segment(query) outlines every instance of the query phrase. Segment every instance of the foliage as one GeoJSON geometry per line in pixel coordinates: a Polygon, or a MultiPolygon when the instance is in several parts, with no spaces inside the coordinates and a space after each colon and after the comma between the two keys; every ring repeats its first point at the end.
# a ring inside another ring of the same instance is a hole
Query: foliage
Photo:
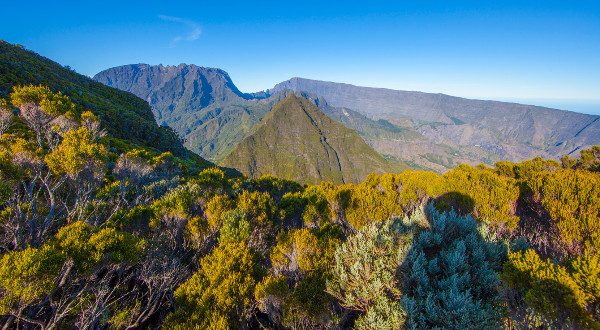
{"type": "Polygon", "coordinates": [[[504,178],[496,175],[488,169],[484,169],[461,165],[455,169],[450,171],[444,175],[448,186],[448,191],[454,192],[453,201],[442,200],[438,202],[455,207],[459,211],[467,211],[465,213],[472,213],[475,217],[500,231],[505,229],[509,231],[514,231],[518,224],[518,218],[515,214],[516,201],[519,195],[519,190],[514,181],[508,178],[504,178]],[[461,194],[467,198],[466,206],[465,201],[457,198],[461,194]]]}
{"type": "Polygon", "coordinates": [[[374,223],[364,227],[337,248],[334,255],[335,261],[331,274],[331,278],[327,283],[327,291],[337,298],[343,307],[353,310],[367,312],[380,297],[399,297],[400,293],[395,277],[397,269],[403,261],[410,245],[412,236],[409,230],[405,227],[400,219],[391,219],[385,222],[374,223]]]}
{"type": "Polygon", "coordinates": [[[92,134],[85,126],[78,129],[72,130],[64,134],[61,144],[54,150],[46,156],[46,161],[50,169],[56,174],[66,174],[73,178],[77,177],[82,171],[87,169],[94,173],[102,171],[102,166],[107,157],[107,151],[103,145],[95,142],[92,134]]]}
{"type": "MultiPolygon", "coordinates": [[[[140,145],[163,151],[171,151],[178,157],[194,159],[204,168],[208,165],[206,161],[198,157],[193,157],[185,150],[175,134],[171,129],[158,126],[155,122],[149,106],[145,101],[129,93],[105,86],[39,55],[3,41],[0,41],[0,97],[8,96],[14,87],[21,86],[38,88],[42,85],[55,92],[60,91],[61,95],[68,97],[75,106],[75,112],[80,113],[86,110],[90,110],[99,117],[101,124],[115,140],[124,141],[128,148],[132,145],[140,145]]],[[[31,100],[31,98],[18,98],[16,107],[20,100],[31,100]]]]}
{"type": "Polygon", "coordinates": [[[405,262],[402,266],[403,293],[402,302],[407,315],[407,328],[496,328],[500,326],[502,316],[501,299],[498,291],[500,283],[498,272],[504,259],[504,248],[492,241],[487,241],[478,230],[477,222],[471,216],[461,217],[452,211],[448,213],[441,213],[429,206],[428,213],[431,228],[423,231],[416,237],[405,262]]]}
{"type": "Polygon", "coordinates": [[[599,147],[581,151],[579,159],[567,157],[560,162],[538,158],[519,163],[501,162],[492,167],[462,165],[442,175],[426,171],[374,174],[361,183],[303,185],[276,177],[245,178],[231,170],[213,167],[183,149],[173,132],[155,125],[147,104],[133,95],[105,87],[26,50],[0,42],[0,324],[5,328],[125,328],[322,328],[396,329],[403,328],[495,328],[503,325],[519,328],[598,328],[600,304],[598,245],[600,196],[598,174],[599,147]],[[512,250],[506,259],[500,239],[512,250]],[[420,211],[428,203],[427,214],[420,211]]]}
{"type": "Polygon", "coordinates": [[[406,315],[399,302],[388,298],[384,295],[376,297],[372,305],[355,323],[354,328],[364,330],[395,329],[400,329],[404,324],[406,315]]]}
{"type": "Polygon", "coordinates": [[[65,115],[68,117],[74,117],[77,115],[74,102],[73,104],[70,99],[59,91],[58,93],[53,93],[48,87],[41,85],[37,86],[31,85],[25,86],[14,86],[11,95],[11,102],[14,106],[19,108],[28,103],[34,104],[38,104],[44,112],[52,116],[65,115]]]}
{"type": "Polygon", "coordinates": [[[545,171],[536,173],[526,182],[527,186],[534,194],[534,198],[538,199],[549,215],[553,224],[558,228],[562,242],[569,251],[581,251],[586,248],[591,249],[598,253],[600,245],[600,200],[600,177],[595,173],[579,170],[564,169],[551,172],[545,171]]]}
{"type": "Polygon", "coordinates": [[[256,257],[244,243],[226,243],[216,248],[212,253],[201,260],[199,270],[188,280],[181,285],[175,292],[175,298],[178,308],[175,313],[170,316],[166,323],[167,328],[186,325],[193,327],[216,329],[231,328],[238,328],[245,323],[251,305],[254,289],[262,273],[256,262],[256,257]]]}
{"type": "Polygon", "coordinates": [[[220,243],[235,242],[246,242],[250,235],[250,222],[246,218],[247,216],[245,212],[239,209],[235,209],[227,212],[223,214],[223,224],[220,230],[220,243]]]}
{"type": "Polygon", "coordinates": [[[525,317],[524,326],[531,327],[568,327],[599,328],[600,324],[594,317],[595,310],[600,302],[600,260],[597,255],[587,253],[580,257],[575,258],[565,263],[565,265],[556,264],[549,260],[544,260],[534,251],[530,249],[522,252],[518,251],[509,253],[509,260],[504,266],[502,276],[504,281],[511,287],[522,293],[525,303],[534,310],[525,317]]]}

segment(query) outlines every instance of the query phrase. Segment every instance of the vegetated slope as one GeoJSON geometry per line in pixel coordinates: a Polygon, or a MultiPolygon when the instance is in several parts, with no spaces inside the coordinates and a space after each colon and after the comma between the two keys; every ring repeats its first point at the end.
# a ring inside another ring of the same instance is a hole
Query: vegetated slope
{"type": "Polygon", "coordinates": [[[347,110],[353,110],[373,120],[384,120],[412,134],[406,138],[397,138],[375,134],[367,127],[355,126],[369,144],[382,154],[413,161],[440,170],[454,166],[457,162],[488,163],[503,159],[516,161],[538,156],[557,158],[564,154],[573,154],[600,142],[600,117],[596,116],[529,105],[493,101],[473,100],[440,94],[362,87],[345,84],[297,78],[293,78],[274,86],[266,95],[287,90],[310,93],[324,99],[330,107],[345,109],[344,116],[350,119],[354,115],[347,110]]]}
{"type": "Polygon", "coordinates": [[[203,161],[199,157],[191,155],[183,146],[174,132],[169,127],[159,127],[156,123],[148,103],[132,94],[108,87],[40,55],[0,40],[0,97],[6,97],[15,85],[40,84],[47,86],[54,91],[60,91],[66,95],[79,107],[90,110],[100,117],[103,127],[112,137],[128,140],[128,142],[154,148],[163,151],[171,151],[177,156],[195,157],[199,161],[203,161]]]}
{"type": "Polygon", "coordinates": [[[250,176],[256,177],[267,174],[308,183],[327,180],[337,183],[357,182],[363,179],[371,172],[383,172],[393,170],[392,166],[385,159],[366,144],[357,133],[326,116],[309,100],[290,93],[279,103],[275,105],[273,109],[256,127],[223,161],[223,165],[235,168],[250,176]]]}
{"type": "Polygon", "coordinates": [[[209,159],[218,160],[230,152],[254,125],[260,121],[278,99],[277,95],[265,100],[257,99],[238,90],[224,70],[183,64],[176,66],[153,66],[145,64],[132,64],[108,69],[97,74],[94,79],[109,86],[133,93],[148,102],[151,106],[157,121],[162,125],[168,125],[184,138],[186,147],[209,159]]]}

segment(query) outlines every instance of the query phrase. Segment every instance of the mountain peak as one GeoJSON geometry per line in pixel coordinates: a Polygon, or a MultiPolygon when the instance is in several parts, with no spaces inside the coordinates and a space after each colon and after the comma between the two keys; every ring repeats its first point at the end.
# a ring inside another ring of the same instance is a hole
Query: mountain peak
{"type": "Polygon", "coordinates": [[[94,79],[107,85],[131,92],[151,103],[157,120],[162,120],[174,112],[178,112],[176,108],[197,109],[203,108],[215,102],[222,102],[237,98],[246,100],[249,96],[240,92],[226,71],[217,68],[203,67],[192,64],[181,64],[177,65],[161,65],[133,64],[116,67],[105,70],[95,75],[94,79]]]}
{"type": "Polygon", "coordinates": [[[337,183],[357,182],[363,179],[371,172],[380,172],[391,169],[390,164],[363,141],[357,133],[330,118],[323,113],[309,100],[293,93],[288,93],[263,119],[255,128],[223,161],[223,165],[235,168],[248,175],[258,177],[268,174],[308,183],[315,183],[325,179],[337,183]]]}

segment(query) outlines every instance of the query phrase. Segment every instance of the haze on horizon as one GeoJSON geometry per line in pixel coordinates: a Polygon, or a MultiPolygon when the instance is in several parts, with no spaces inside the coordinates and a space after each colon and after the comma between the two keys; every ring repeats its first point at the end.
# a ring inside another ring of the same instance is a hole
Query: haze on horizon
{"type": "Polygon", "coordinates": [[[241,91],[250,92],[267,89],[294,76],[366,86],[440,93],[472,98],[506,100],[600,115],[600,4],[594,1],[501,1],[409,1],[372,5],[349,1],[333,3],[310,1],[301,4],[272,2],[219,4],[205,1],[183,1],[175,5],[157,1],[135,2],[107,1],[95,4],[64,1],[60,4],[13,2],[3,5],[8,14],[0,22],[0,39],[20,44],[89,76],[108,68],[131,63],[170,64],[189,63],[226,70],[241,91]]]}

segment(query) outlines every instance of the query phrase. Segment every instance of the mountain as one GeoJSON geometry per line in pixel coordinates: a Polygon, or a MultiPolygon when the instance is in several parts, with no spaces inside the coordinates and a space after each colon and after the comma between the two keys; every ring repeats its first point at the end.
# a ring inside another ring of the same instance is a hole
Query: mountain
{"type": "Polygon", "coordinates": [[[323,180],[328,180],[338,183],[357,182],[364,179],[369,173],[375,172],[379,173],[394,170],[393,166],[364,142],[356,132],[331,119],[323,113],[308,99],[289,93],[285,98],[274,106],[272,110],[252,131],[223,161],[223,165],[235,168],[247,175],[255,177],[267,174],[307,183],[313,183],[323,180]]]}
{"type": "Polygon", "coordinates": [[[500,160],[519,161],[537,156],[555,159],[565,154],[576,155],[578,151],[600,143],[600,117],[572,112],[529,105],[492,101],[466,99],[447,95],[354,86],[346,84],[296,78],[283,82],[264,92],[248,94],[239,91],[227,73],[222,70],[182,64],[177,66],[134,64],[108,69],[97,74],[94,79],[107,85],[131,92],[148,101],[159,123],[173,128],[185,141],[185,146],[206,158],[219,162],[233,149],[288,91],[300,93],[308,97],[329,117],[358,132],[365,142],[387,159],[406,164],[414,168],[425,168],[443,172],[461,163],[476,164],[482,163],[491,164],[500,160]]]}
{"type": "Polygon", "coordinates": [[[299,78],[292,78],[267,91],[265,95],[277,94],[283,91],[306,92],[324,99],[330,108],[336,109],[338,118],[346,117],[345,121],[362,123],[348,126],[356,129],[374,149],[386,156],[402,159],[440,170],[454,166],[458,162],[476,163],[481,162],[489,163],[501,159],[517,161],[537,156],[556,158],[564,154],[573,154],[600,142],[600,117],[572,112],[535,106],[503,102],[467,99],[440,94],[362,87],[352,85],[299,78]],[[385,120],[385,127],[390,125],[407,133],[403,138],[381,135],[371,129],[385,120]]]}
{"type": "Polygon", "coordinates": [[[206,162],[185,149],[175,133],[169,127],[161,127],[156,124],[152,112],[148,103],[132,94],[114,88],[108,87],[40,55],[23,48],[0,40],[0,98],[7,97],[14,85],[40,84],[48,86],[53,91],[60,91],[69,97],[78,106],[83,109],[89,109],[101,118],[102,127],[114,138],[124,140],[131,144],[141,145],[164,151],[172,151],[175,155],[187,158],[193,158],[200,162],[206,162]]]}
{"type": "Polygon", "coordinates": [[[112,68],[101,72],[94,76],[95,80],[109,86],[130,92],[147,101],[151,106],[158,123],[172,127],[185,141],[185,146],[204,157],[217,161],[230,152],[255,124],[259,122],[279,99],[277,95],[264,100],[240,92],[224,70],[183,64],[176,66],[153,66],[145,64],[135,64],[112,68]]]}

